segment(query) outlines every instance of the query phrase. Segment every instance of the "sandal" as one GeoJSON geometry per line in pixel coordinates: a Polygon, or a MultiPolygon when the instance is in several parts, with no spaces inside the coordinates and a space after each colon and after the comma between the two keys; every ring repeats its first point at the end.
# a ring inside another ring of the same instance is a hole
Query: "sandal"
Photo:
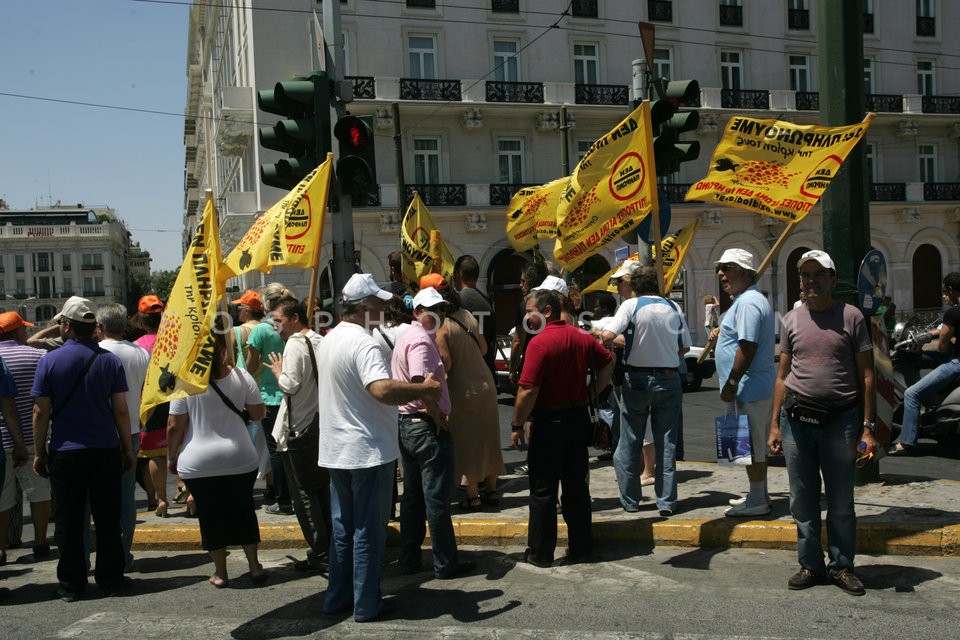
{"type": "Polygon", "coordinates": [[[482,502],[480,496],[474,497],[464,497],[458,504],[459,508],[464,511],[479,511],[482,507],[482,502]]]}
{"type": "Polygon", "coordinates": [[[189,496],[189,492],[184,485],[178,485],[178,490],[176,494],[173,499],[173,502],[177,504],[184,504],[189,496]]]}
{"type": "Polygon", "coordinates": [[[155,510],[155,514],[157,517],[164,518],[168,517],[168,508],[169,506],[167,502],[163,500],[160,500],[155,510]]]}
{"type": "Polygon", "coordinates": [[[500,504],[500,501],[497,490],[491,490],[484,492],[482,498],[482,502],[487,505],[496,506],[500,504]]]}

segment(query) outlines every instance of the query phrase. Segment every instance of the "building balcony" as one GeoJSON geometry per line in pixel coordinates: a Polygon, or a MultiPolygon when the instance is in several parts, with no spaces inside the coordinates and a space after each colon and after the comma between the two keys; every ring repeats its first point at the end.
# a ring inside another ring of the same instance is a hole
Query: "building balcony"
{"type": "Polygon", "coordinates": [[[610,85],[576,84],[575,89],[575,103],[580,104],[603,105],[627,105],[629,101],[629,88],[625,85],[610,85]]]}
{"type": "Polygon", "coordinates": [[[936,19],[933,17],[916,16],[916,35],[924,37],[934,37],[936,34],[936,19]]]}
{"type": "Polygon", "coordinates": [[[869,94],[865,96],[865,111],[899,113],[903,112],[903,96],[892,94],[869,94]]]}
{"type": "Polygon", "coordinates": [[[103,270],[105,266],[101,263],[94,264],[84,264],[81,266],[81,270],[84,271],[103,270]]]}
{"type": "Polygon", "coordinates": [[[592,18],[598,18],[598,0],[572,0],[571,10],[573,17],[592,18]]]}
{"type": "Polygon", "coordinates": [[[530,186],[537,186],[532,184],[491,183],[489,186],[489,202],[490,206],[507,206],[515,193],[521,189],[530,186]]]}
{"type": "Polygon", "coordinates": [[[921,99],[923,113],[950,114],[960,114],[960,97],[952,96],[932,96],[924,95],[921,99]]]}
{"type": "Polygon", "coordinates": [[[923,199],[926,201],[956,201],[960,200],[960,183],[924,183],[923,188],[923,199]]]}
{"type": "Polygon", "coordinates": [[[731,109],[760,109],[765,110],[769,109],[770,92],[766,90],[741,90],[721,89],[721,107],[731,109]]]}
{"type": "Polygon", "coordinates": [[[462,100],[460,80],[447,80],[400,78],[400,100],[431,100],[447,102],[462,100]]]}
{"type": "Polygon", "coordinates": [[[486,89],[486,102],[535,103],[543,104],[544,100],[544,88],[542,83],[527,82],[487,81],[485,85],[486,89]]]}
{"type": "Polygon", "coordinates": [[[867,34],[874,34],[874,15],[871,13],[863,13],[862,16],[862,33],[867,34]]]}
{"type": "Polygon", "coordinates": [[[406,184],[406,201],[407,206],[412,201],[414,192],[418,193],[426,206],[465,206],[467,202],[467,191],[466,184],[406,184]]]}
{"type": "Polygon", "coordinates": [[[376,95],[375,78],[368,76],[346,76],[345,80],[352,82],[353,88],[353,95],[354,99],[375,99],[376,95]]]}
{"type": "Polygon", "coordinates": [[[22,225],[0,224],[0,238],[43,238],[105,236],[109,235],[109,226],[102,224],[79,225],[75,224],[63,225],[22,225]]]}
{"type": "Polygon", "coordinates": [[[902,201],[906,201],[906,183],[873,183],[869,185],[869,198],[871,202],[902,201]]]}
{"type": "Polygon", "coordinates": [[[819,111],[819,96],[818,92],[805,92],[797,91],[795,97],[795,108],[799,110],[819,111]]]}
{"type": "Polygon", "coordinates": [[[492,12],[511,13],[519,13],[519,0],[492,0],[491,8],[492,12]]]}

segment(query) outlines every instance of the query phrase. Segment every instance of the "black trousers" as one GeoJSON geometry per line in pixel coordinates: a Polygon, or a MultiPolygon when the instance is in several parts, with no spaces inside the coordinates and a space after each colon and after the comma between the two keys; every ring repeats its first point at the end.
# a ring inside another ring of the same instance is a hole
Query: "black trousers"
{"type": "MultiPolygon", "coordinates": [[[[315,487],[303,487],[297,479],[306,475],[298,471],[297,466],[303,463],[302,459],[293,457],[286,452],[280,452],[281,460],[285,473],[293,508],[304,537],[310,548],[309,556],[315,558],[325,556],[328,552],[332,534],[332,522],[329,471],[320,467],[317,472],[310,470],[314,476],[318,473],[325,480],[315,487]]],[[[316,454],[312,464],[316,466],[316,454]]]]}
{"type": "Polygon", "coordinates": [[[95,582],[103,589],[108,590],[118,587],[123,581],[125,561],[121,538],[120,512],[122,463],[119,448],[53,451],[49,455],[49,475],[54,508],[55,538],[60,554],[57,569],[58,580],[63,588],[78,594],[85,590],[87,583],[87,565],[83,537],[88,524],[85,517],[85,508],[88,500],[96,531],[96,551],[95,582]]]}
{"type": "Polygon", "coordinates": [[[590,422],[586,407],[578,407],[552,412],[534,409],[528,455],[530,494],[528,546],[531,554],[541,562],[551,562],[557,545],[557,527],[556,506],[558,499],[558,488],[563,487],[562,514],[568,530],[568,556],[586,556],[592,552],[590,495],[587,482],[588,466],[588,443],[590,435],[590,422]]]}

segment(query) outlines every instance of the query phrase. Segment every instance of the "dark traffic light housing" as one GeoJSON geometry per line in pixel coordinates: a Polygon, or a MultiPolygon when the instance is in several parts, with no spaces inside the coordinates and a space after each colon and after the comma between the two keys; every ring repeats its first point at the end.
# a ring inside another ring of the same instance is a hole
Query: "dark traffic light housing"
{"type": "Polygon", "coordinates": [[[699,125],[699,112],[695,110],[687,111],[678,111],[681,105],[699,98],[699,83],[695,80],[685,80],[665,82],[661,79],[653,82],[658,98],[651,103],[651,121],[654,140],[654,153],[657,176],[667,176],[679,170],[680,163],[697,159],[700,151],[700,143],[696,141],[685,142],[680,140],[680,135],[685,132],[696,130],[699,125]]]}
{"type": "Polygon", "coordinates": [[[262,182],[266,185],[288,190],[292,189],[315,168],[321,163],[331,149],[330,126],[330,88],[326,72],[314,72],[309,76],[276,83],[274,89],[258,91],[258,107],[263,111],[285,117],[275,125],[259,127],[259,142],[264,148],[284,152],[289,156],[274,163],[262,163],[260,171],[262,182]]]}
{"type": "Polygon", "coordinates": [[[376,173],[375,143],[373,133],[372,116],[359,116],[347,115],[338,119],[334,129],[334,135],[339,143],[339,158],[336,165],[336,174],[342,193],[352,195],[376,193],[378,188],[376,173]]]}

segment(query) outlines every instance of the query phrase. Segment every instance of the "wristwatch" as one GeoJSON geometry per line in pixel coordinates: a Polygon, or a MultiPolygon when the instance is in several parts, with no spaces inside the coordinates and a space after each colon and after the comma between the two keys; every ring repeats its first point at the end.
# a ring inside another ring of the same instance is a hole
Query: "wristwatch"
{"type": "Polygon", "coordinates": [[[876,430],[876,423],[874,422],[866,421],[866,419],[863,423],[863,427],[875,432],[876,430]]]}
{"type": "Polygon", "coordinates": [[[522,432],[524,428],[523,424],[517,424],[511,423],[511,431],[514,432],[522,432]]]}

